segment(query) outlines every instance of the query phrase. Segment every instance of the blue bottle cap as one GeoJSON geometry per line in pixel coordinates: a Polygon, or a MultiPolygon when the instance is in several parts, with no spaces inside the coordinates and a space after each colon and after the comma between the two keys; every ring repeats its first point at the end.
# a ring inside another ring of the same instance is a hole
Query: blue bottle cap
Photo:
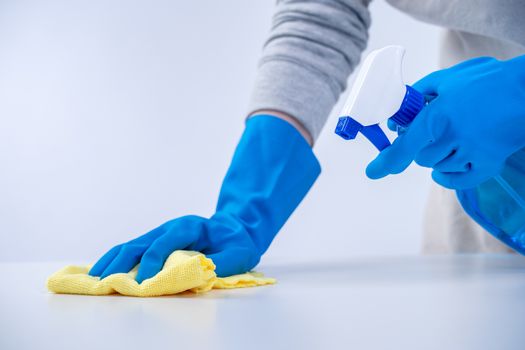
{"type": "Polygon", "coordinates": [[[419,92],[410,86],[406,85],[406,93],[404,98],[398,111],[394,115],[390,117],[395,123],[404,128],[408,127],[409,125],[423,108],[425,105],[425,100],[423,95],[419,92]]]}

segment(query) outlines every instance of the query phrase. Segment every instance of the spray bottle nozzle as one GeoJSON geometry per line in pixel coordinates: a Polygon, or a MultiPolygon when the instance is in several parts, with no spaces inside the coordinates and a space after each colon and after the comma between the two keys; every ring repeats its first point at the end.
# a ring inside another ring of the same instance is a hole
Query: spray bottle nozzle
{"type": "Polygon", "coordinates": [[[347,140],[354,139],[359,132],[372,142],[376,148],[380,151],[389,146],[390,142],[380,127],[380,123],[390,118],[401,127],[406,128],[413,120],[425,105],[425,100],[423,95],[411,87],[403,83],[401,68],[405,49],[400,46],[389,46],[371,52],[364,61],[351,90],[342,111],[342,116],[338,122],[335,133],[347,140]]]}
{"type": "Polygon", "coordinates": [[[359,131],[361,131],[363,127],[362,125],[350,117],[340,117],[338,123],[336,127],[335,133],[343,138],[343,139],[348,140],[355,139],[359,131]]]}

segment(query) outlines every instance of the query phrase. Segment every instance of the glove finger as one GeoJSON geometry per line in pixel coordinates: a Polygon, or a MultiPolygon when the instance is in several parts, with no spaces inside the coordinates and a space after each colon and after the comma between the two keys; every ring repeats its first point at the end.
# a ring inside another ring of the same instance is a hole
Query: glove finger
{"type": "Polygon", "coordinates": [[[414,161],[419,165],[423,167],[434,168],[435,165],[454,154],[456,151],[456,147],[452,146],[448,141],[441,139],[436,142],[432,142],[427,146],[421,149],[416,155],[414,161]]]}
{"type": "MultiPolygon", "coordinates": [[[[101,276],[108,267],[119,254],[121,250],[124,245],[140,245],[149,246],[150,243],[154,241],[155,238],[161,235],[164,231],[164,224],[147,233],[130,241],[126,243],[115,246],[96,262],[89,272],[90,275],[95,276],[101,276]]],[[[104,277],[108,275],[105,273],[104,277]]]]}
{"type": "Polygon", "coordinates": [[[396,132],[398,131],[399,125],[392,120],[393,119],[388,119],[387,121],[387,125],[389,129],[390,130],[396,132]]]}
{"type": "Polygon", "coordinates": [[[478,57],[464,61],[446,69],[443,71],[450,73],[455,72],[459,72],[467,70],[474,68],[482,68],[484,71],[486,68],[484,65],[487,63],[494,62],[495,58],[487,56],[482,56],[484,57],[478,57]]]}
{"type": "Polygon", "coordinates": [[[229,248],[221,252],[207,255],[214,263],[216,267],[215,271],[218,277],[225,277],[248,272],[258,264],[260,257],[251,250],[244,248],[229,248]]]}
{"type": "Polygon", "coordinates": [[[103,272],[109,265],[119,253],[122,246],[122,244],[120,244],[112,248],[103,255],[93,266],[88,273],[90,276],[94,276],[96,277],[100,276],[103,272]]]}
{"type": "Polygon", "coordinates": [[[479,171],[472,169],[470,171],[457,173],[444,173],[434,170],[432,173],[432,177],[435,182],[442,186],[450,189],[459,190],[472,188],[489,179],[492,176],[487,176],[486,172],[479,171]]]}
{"type": "Polygon", "coordinates": [[[443,79],[446,75],[445,70],[439,70],[425,76],[411,86],[422,94],[428,96],[438,96],[438,88],[443,79]]]}
{"type": "Polygon", "coordinates": [[[374,179],[378,179],[391,174],[396,174],[405,170],[414,159],[421,149],[435,141],[428,121],[432,118],[431,113],[431,109],[427,107],[417,117],[404,134],[400,135],[390,146],[386,148],[367,166],[366,173],[369,178],[374,179]]]}
{"type": "Polygon", "coordinates": [[[137,265],[140,259],[147,248],[147,245],[132,243],[127,243],[121,246],[120,251],[113,261],[109,265],[100,276],[101,280],[102,279],[112,274],[119,273],[124,273],[128,272],[137,265]]]}
{"type": "Polygon", "coordinates": [[[429,74],[416,82],[411,86],[424,95],[428,96],[427,101],[432,99],[433,96],[439,96],[439,87],[444,79],[450,76],[451,73],[462,71],[473,68],[482,67],[484,63],[494,60],[493,58],[487,57],[481,57],[469,60],[468,60],[458,64],[446,69],[440,70],[434,72],[429,74]]]}
{"type": "Polygon", "coordinates": [[[392,119],[388,119],[387,121],[387,125],[389,129],[390,130],[399,134],[397,135],[401,135],[406,132],[407,129],[399,125],[394,121],[392,119]]]}
{"type": "Polygon", "coordinates": [[[167,222],[140,236],[127,242],[126,244],[131,244],[129,243],[138,244],[149,245],[155,241],[158,238],[164,234],[169,226],[170,222],[167,222]]]}
{"type": "Polygon", "coordinates": [[[172,224],[168,232],[160,237],[152,243],[142,256],[137,275],[136,280],[139,284],[146,279],[153,277],[162,269],[166,260],[170,254],[177,250],[188,249],[195,250],[199,250],[203,249],[194,245],[200,236],[201,237],[204,229],[202,217],[197,220],[191,219],[185,219],[191,217],[186,217],[182,220],[178,220],[172,224]]]}
{"type": "Polygon", "coordinates": [[[133,268],[137,264],[140,259],[140,255],[137,261],[133,256],[140,251],[144,252],[146,249],[154,240],[165,232],[166,223],[143,235],[123,244],[119,245],[111,250],[93,266],[92,270],[98,274],[102,279],[113,273],[127,272],[133,268]],[[123,247],[126,247],[126,251],[122,252],[123,247]],[[117,247],[120,248],[115,251],[112,251],[117,247]],[[125,260],[129,260],[129,262],[124,262],[125,260]],[[118,257],[118,261],[114,262],[118,257]],[[129,257],[126,255],[131,254],[129,257]],[[136,247],[142,247],[139,249],[136,247]]]}
{"type": "Polygon", "coordinates": [[[442,173],[462,173],[470,171],[472,166],[471,162],[469,162],[468,158],[463,155],[461,150],[456,150],[447,157],[442,160],[434,165],[433,168],[435,170],[442,173]]]}
{"type": "Polygon", "coordinates": [[[166,235],[159,238],[149,247],[142,257],[137,275],[136,280],[139,283],[156,275],[163,267],[166,260],[170,254],[177,250],[182,250],[187,248],[192,242],[188,240],[184,234],[180,234],[176,235],[166,235]]]}

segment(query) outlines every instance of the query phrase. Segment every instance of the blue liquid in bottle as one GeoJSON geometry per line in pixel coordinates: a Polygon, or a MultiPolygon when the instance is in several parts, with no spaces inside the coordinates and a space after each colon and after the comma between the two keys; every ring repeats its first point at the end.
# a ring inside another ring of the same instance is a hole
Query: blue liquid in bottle
{"type": "Polygon", "coordinates": [[[518,252],[525,255],[525,148],[511,155],[507,160],[501,174],[483,183],[472,189],[456,191],[459,200],[465,211],[481,226],[497,238],[518,252]]]}

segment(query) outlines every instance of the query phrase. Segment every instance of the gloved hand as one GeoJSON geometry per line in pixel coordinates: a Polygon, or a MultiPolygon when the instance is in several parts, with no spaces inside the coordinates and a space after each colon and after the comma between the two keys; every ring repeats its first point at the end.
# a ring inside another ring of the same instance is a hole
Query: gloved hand
{"type": "Polygon", "coordinates": [[[462,189],[471,188],[499,174],[507,157],[525,146],[525,56],[521,56],[505,62],[486,57],[469,60],[450,68],[432,73],[416,83],[413,87],[426,95],[429,103],[419,114],[408,128],[398,136],[391,146],[382,151],[368,166],[366,172],[369,178],[375,179],[402,172],[414,161],[421,166],[433,168],[432,177],[438,184],[451,189],[462,189]]]}
{"type": "Polygon", "coordinates": [[[266,251],[274,237],[306,194],[320,173],[320,166],[309,145],[296,129],[286,122],[273,116],[259,115],[249,119],[222,185],[215,214],[210,219],[196,216],[185,216],[168,222],[144,235],[110,249],[92,268],[88,274],[103,278],[111,274],[127,272],[140,262],[136,280],[140,283],[144,280],[152,277],[161,270],[166,259],[173,251],[182,249],[200,251],[212,259],[216,266],[216,274],[221,277],[247,272],[257,265],[262,254],[266,251]]]}

